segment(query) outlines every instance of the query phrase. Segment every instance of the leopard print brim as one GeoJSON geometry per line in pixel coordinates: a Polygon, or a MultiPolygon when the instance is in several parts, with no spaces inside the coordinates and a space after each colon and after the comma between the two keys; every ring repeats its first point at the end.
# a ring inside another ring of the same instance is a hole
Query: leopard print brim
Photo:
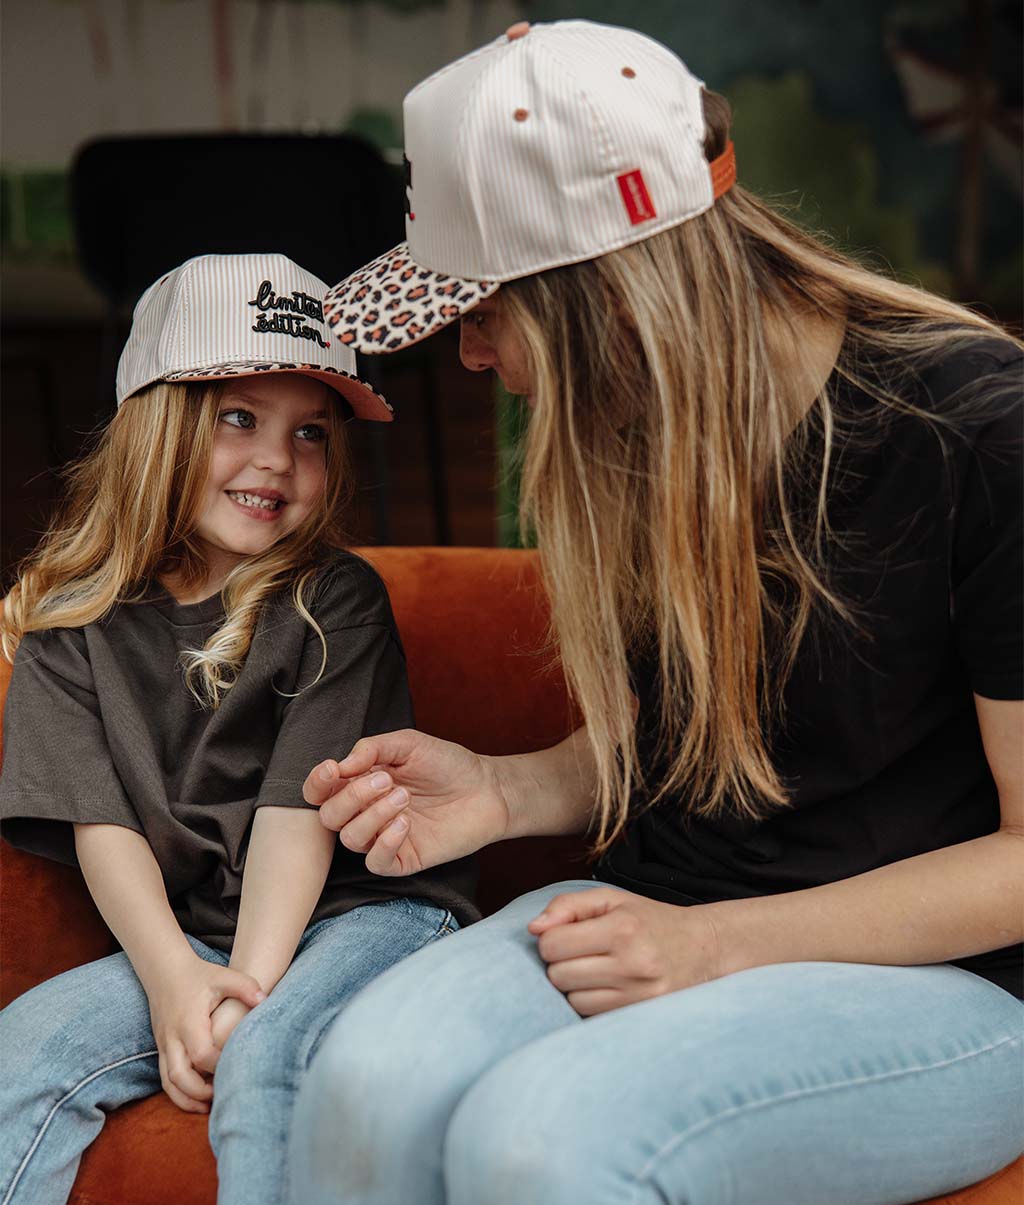
{"type": "Polygon", "coordinates": [[[381,354],[391,352],[423,340],[452,322],[499,288],[499,282],[466,280],[424,269],[412,259],[407,244],[403,243],[346,278],[327,293],[324,304],[325,317],[335,336],[342,344],[367,354],[381,354]]]}
{"type": "Polygon", "coordinates": [[[204,369],[194,369],[165,375],[163,379],[171,381],[195,381],[228,377],[256,375],[267,372],[291,372],[309,376],[322,381],[347,401],[356,417],[367,420],[390,422],[394,417],[393,408],[384,398],[358,377],[327,365],[296,362],[244,362],[219,365],[204,369]]]}

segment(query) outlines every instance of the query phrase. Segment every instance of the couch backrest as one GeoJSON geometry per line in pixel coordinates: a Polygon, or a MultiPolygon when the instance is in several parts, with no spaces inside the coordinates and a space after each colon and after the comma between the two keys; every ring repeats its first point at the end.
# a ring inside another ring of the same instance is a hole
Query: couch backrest
{"type": "Polygon", "coordinates": [[[530,751],[548,746],[567,736],[575,725],[562,676],[545,645],[548,610],[539,578],[537,556],[531,551],[453,548],[386,548],[358,550],[378,569],[387,586],[406,651],[418,728],[484,753],[500,754],[530,751]]]}

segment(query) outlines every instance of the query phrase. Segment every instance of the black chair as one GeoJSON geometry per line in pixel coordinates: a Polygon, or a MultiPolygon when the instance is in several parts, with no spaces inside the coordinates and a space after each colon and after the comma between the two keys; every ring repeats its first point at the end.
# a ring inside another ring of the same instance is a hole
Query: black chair
{"type": "MultiPolygon", "coordinates": [[[[404,238],[402,179],[369,143],[350,135],[198,135],[102,138],[80,148],[71,168],[70,187],[76,250],[83,273],[108,303],[100,396],[108,396],[119,349],[127,333],[127,310],[153,280],[194,254],[280,251],[332,284],[404,238]]],[[[374,526],[377,542],[389,543],[387,431],[368,423],[374,475],[374,526]]],[[[428,415],[435,516],[439,538],[449,530],[436,413],[428,415]]],[[[364,358],[359,372],[379,388],[381,372],[377,359],[364,358]]],[[[436,410],[432,381],[424,381],[425,404],[436,410]]]]}

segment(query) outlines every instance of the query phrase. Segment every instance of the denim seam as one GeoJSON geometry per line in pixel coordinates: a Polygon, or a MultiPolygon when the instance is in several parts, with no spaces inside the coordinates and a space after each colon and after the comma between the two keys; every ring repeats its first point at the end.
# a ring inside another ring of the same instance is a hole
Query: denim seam
{"type": "Polygon", "coordinates": [[[434,935],[436,937],[451,934],[457,931],[451,926],[454,919],[453,915],[450,910],[446,909],[439,925],[434,935]]]}
{"type": "Polygon", "coordinates": [[[41,1126],[26,1154],[16,1171],[10,1186],[0,1205],[9,1205],[16,1188],[32,1157],[36,1151],[49,1125],[61,1107],[86,1085],[107,1072],[135,1061],[146,1058],[150,1058],[158,1055],[158,1050],[153,1050],[124,1058],[100,1068],[83,1079],[54,1104],[41,1126]]]}
{"type": "Polygon", "coordinates": [[[698,1134],[744,1113],[760,1110],[795,1100],[870,1083],[875,1083],[942,1069],[962,1061],[997,1051],[1003,1047],[1018,1044],[1022,1039],[1014,1036],[985,1047],[932,1064],[843,1080],[832,1084],[803,1089],[796,1089],[770,1099],[732,1107],[693,1125],[680,1134],[676,1134],[653,1155],[637,1175],[631,1200],[634,1205],[639,1201],[639,1191],[644,1187],[656,1164],[674,1149],[698,1134]]]}

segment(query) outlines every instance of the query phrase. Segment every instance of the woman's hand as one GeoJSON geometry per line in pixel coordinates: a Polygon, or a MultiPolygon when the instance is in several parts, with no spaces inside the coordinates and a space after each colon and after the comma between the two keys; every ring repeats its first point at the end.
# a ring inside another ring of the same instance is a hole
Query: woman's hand
{"type": "Polygon", "coordinates": [[[708,905],[681,906],[662,903],[636,894],[612,888],[597,888],[556,897],[527,927],[538,940],[539,955],[548,965],[548,977],[581,1016],[590,1016],[720,977],[718,940],[708,905]]]}
{"type": "Polygon", "coordinates": [[[366,868],[379,875],[406,875],[459,858],[507,835],[510,811],[492,761],[461,746],[409,729],[361,739],[343,761],[326,760],[312,770],[304,783],[303,794],[307,802],[320,807],[321,823],[338,832],[344,847],[366,855],[366,868]]]}
{"type": "Polygon", "coordinates": [[[264,993],[254,979],[235,970],[207,962],[190,951],[187,957],[165,965],[157,979],[145,985],[149,1001],[152,1027],[158,1050],[162,1086],[174,1104],[186,1112],[207,1113],[213,1094],[211,1079],[221,1052],[213,1037],[211,1018],[222,1002],[230,998],[241,1003],[247,1011],[264,999],[264,993]]]}

